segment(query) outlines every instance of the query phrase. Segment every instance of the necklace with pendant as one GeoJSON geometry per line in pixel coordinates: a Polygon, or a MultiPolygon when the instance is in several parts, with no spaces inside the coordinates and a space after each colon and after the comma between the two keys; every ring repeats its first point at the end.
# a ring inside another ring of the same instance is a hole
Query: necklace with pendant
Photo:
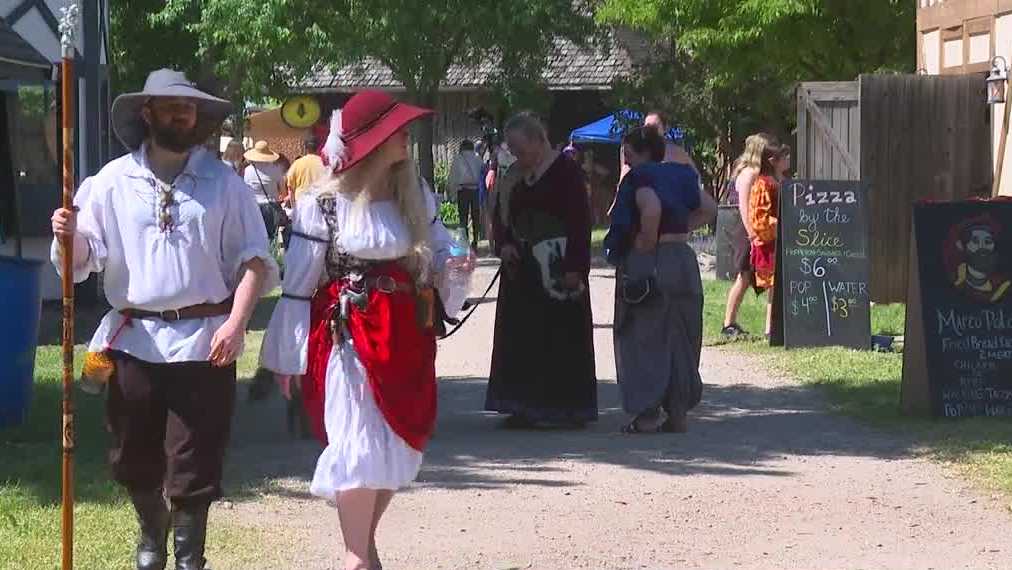
{"type": "Polygon", "coordinates": [[[179,204],[175,198],[175,189],[174,184],[168,184],[156,178],[152,179],[156,198],[156,217],[160,230],[164,233],[169,233],[174,229],[176,225],[172,215],[172,208],[179,204]]]}

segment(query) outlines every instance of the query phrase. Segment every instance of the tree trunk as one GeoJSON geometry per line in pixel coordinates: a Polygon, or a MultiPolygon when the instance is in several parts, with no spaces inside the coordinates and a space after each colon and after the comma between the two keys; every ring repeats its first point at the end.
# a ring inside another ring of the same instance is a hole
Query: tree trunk
{"type": "MultiPolygon", "coordinates": [[[[416,130],[419,167],[419,172],[428,182],[431,188],[435,189],[434,164],[434,155],[433,151],[434,139],[434,118],[430,116],[419,120],[416,130]]],[[[436,95],[434,91],[420,92],[414,98],[416,104],[425,108],[434,109],[436,99],[436,95]]]]}

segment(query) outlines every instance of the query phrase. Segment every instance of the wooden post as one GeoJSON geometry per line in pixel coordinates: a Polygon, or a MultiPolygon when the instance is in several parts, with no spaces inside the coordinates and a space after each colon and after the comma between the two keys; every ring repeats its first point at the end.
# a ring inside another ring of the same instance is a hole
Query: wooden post
{"type": "MultiPolygon", "coordinates": [[[[74,315],[73,237],[66,237],[61,240],[62,259],[63,332],[62,339],[63,364],[62,423],[62,480],[61,523],[62,570],[73,570],[74,506],[75,501],[74,484],[75,419],[72,394],[74,367],[74,315]]],[[[75,183],[74,174],[74,116],[76,85],[73,62],[75,53],[74,36],[77,24],[78,7],[76,2],[71,2],[63,10],[63,17],[60,25],[62,50],[61,81],[63,166],[62,171],[62,208],[72,209],[75,183]]]]}
{"type": "Polygon", "coordinates": [[[1010,115],[1012,111],[1012,102],[1007,96],[1004,105],[1004,115],[1000,137],[997,158],[997,163],[995,167],[995,174],[993,182],[992,197],[998,196],[1000,191],[1003,171],[1003,167],[1005,159],[1006,143],[1009,131],[1010,115]]]}

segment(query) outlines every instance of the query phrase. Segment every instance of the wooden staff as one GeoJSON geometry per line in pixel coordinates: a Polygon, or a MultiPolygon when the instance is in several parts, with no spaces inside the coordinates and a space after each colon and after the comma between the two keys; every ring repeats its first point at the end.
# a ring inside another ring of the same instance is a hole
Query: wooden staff
{"type": "MultiPolygon", "coordinates": [[[[73,237],[68,236],[61,240],[62,258],[63,332],[62,339],[63,361],[62,430],[62,522],[61,531],[62,553],[62,570],[73,570],[74,502],[74,461],[75,439],[74,410],[72,395],[74,368],[74,318],[73,237]]],[[[61,81],[62,129],[62,179],[63,185],[62,208],[72,209],[75,186],[74,171],[74,116],[76,84],[73,63],[75,53],[74,38],[77,23],[78,7],[76,2],[70,2],[63,11],[63,17],[60,25],[62,50],[61,81]]]]}
{"type": "Polygon", "coordinates": [[[997,155],[996,170],[994,176],[992,192],[992,197],[997,197],[1000,193],[1005,155],[1006,144],[1009,132],[1010,116],[1010,112],[1012,112],[1012,100],[1007,100],[1004,104],[1004,114],[997,155]]]}

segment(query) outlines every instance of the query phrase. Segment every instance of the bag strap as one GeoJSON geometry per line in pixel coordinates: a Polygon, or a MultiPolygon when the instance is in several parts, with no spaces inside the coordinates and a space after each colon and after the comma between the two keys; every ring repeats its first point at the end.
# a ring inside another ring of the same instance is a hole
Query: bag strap
{"type": "Polygon", "coordinates": [[[259,171],[255,164],[249,165],[254,169],[254,173],[256,174],[260,187],[261,191],[267,199],[269,203],[276,205],[280,205],[278,201],[273,200],[267,192],[262,179],[260,175],[259,171]]]}

